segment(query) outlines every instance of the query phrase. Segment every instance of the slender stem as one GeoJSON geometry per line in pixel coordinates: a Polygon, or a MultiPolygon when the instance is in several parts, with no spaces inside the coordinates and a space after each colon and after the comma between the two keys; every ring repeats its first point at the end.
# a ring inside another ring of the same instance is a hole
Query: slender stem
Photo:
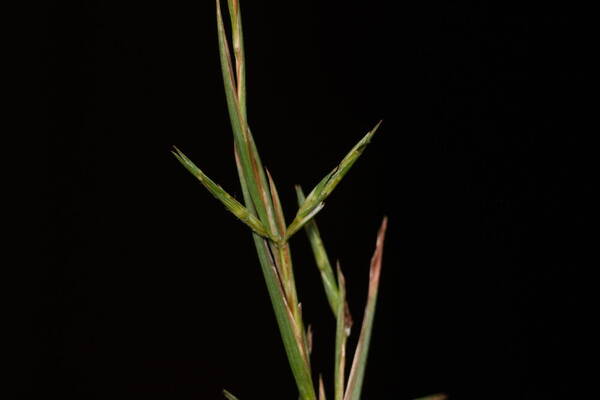
{"type": "Polygon", "coordinates": [[[334,369],[334,400],[343,400],[344,394],[345,375],[346,355],[346,343],[350,332],[351,318],[347,310],[346,297],[346,289],[345,280],[338,262],[338,267],[339,299],[336,314],[337,321],[336,326],[335,364],[334,369]]]}
{"type": "MultiPolygon", "coordinates": [[[[290,310],[279,275],[269,248],[269,243],[257,234],[253,234],[253,238],[269,294],[290,366],[296,382],[302,400],[316,400],[316,395],[312,381],[311,373],[308,363],[304,343],[298,342],[298,333],[300,329],[290,310]]],[[[243,174],[237,148],[235,148],[236,164],[240,178],[244,199],[251,212],[255,212],[243,174]]]]}
{"type": "MultiPolygon", "coordinates": [[[[308,236],[316,263],[319,270],[326,295],[334,316],[337,316],[337,311],[339,299],[339,291],[336,282],[331,264],[325,248],[315,219],[314,218],[305,224],[305,229],[308,236]]],[[[296,186],[296,192],[299,205],[301,206],[305,199],[304,194],[300,186],[296,186]]]]}

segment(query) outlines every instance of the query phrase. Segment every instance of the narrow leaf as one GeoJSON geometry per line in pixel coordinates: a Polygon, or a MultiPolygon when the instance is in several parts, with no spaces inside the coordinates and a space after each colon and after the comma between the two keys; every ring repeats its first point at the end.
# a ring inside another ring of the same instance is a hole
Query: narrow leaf
{"type": "Polygon", "coordinates": [[[236,65],[235,72],[237,87],[237,95],[241,116],[247,122],[246,111],[246,96],[244,46],[242,30],[242,22],[239,0],[228,0],[228,5],[232,29],[232,41],[236,65]]]}
{"type": "Polygon", "coordinates": [[[384,218],[378,233],[375,252],[371,260],[369,285],[367,302],[364,313],[359,340],[355,352],[344,400],[359,400],[364,378],[364,373],[367,360],[372,329],[378,290],[383,252],[383,247],[387,223],[387,217],[384,218]]]}
{"type": "Polygon", "coordinates": [[[233,64],[226,35],[221,12],[220,0],[217,0],[217,16],[219,40],[219,51],[227,102],[234,138],[242,166],[241,172],[245,177],[247,188],[260,220],[273,236],[276,232],[276,227],[273,208],[265,173],[253,138],[247,122],[246,111],[245,68],[240,6],[238,0],[229,0],[228,4],[232,23],[232,32],[236,66],[234,74],[233,64]]]}
{"type": "MultiPolygon", "coordinates": [[[[338,304],[338,288],[334,276],[333,270],[328,256],[321,238],[317,224],[314,218],[307,222],[304,226],[309,239],[315,260],[320,273],[326,295],[334,316],[336,315],[338,304]]],[[[299,206],[303,203],[305,199],[304,194],[300,186],[296,186],[296,190],[299,206]]]]}
{"type": "Polygon", "coordinates": [[[251,185],[249,192],[254,202],[258,202],[257,210],[262,221],[267,224],[265,217],[268,217],[270,230],[275,233],[275,228],[272,205],[264,169],[257,150],[255,142],[247,122],[244,44],[242,28],[242,19],[239,0],[228,0],[228,5],[231,23],[233,48],[235,59],[235,73],[230,53],[221,14],[220,0],[217,0],[217,13],[221,62],[230,117],[232,121],[232,126],[243,166],[242,173],[246,175],[247,184],[251,185]]]}
{"type": "Polygon", "coordinates": [[[265,203],[264,188],[258,188],[261,181],[258,175],[260,171],[258,162],[259,158],[255,152],[246,122],[241,111],[238,97],[231,56],[221,13],[220,0],[217,0],[217,15],[219,46],[219,51],[224,84],[228,109],[235,142],[242,167],[241,171],[244,175],[249,194],[256,209],[259,218],[265,226],[269,226],[269,220],[265,203]]]}
{"type": "Polygon", "coordinates": [[[346,355],[346,345],[347,339],[350,333],[351,323],[351,319],[346,301],[346,289],[345,280],[338,262],[337,266],[339,289],[339,299],[336,314],[337,321],[336,326],[336,338],[335,357],[334,380],[335,391],[334,400],[343,400],[344,394],[346,355]]]}
{"type": "Polygon", "coordinates": [[[271,233],[275,233],[275,225],[270,197],[267,182],[260,158],[257,151],[255,143],[247,123],[246,114],[245,73],[244,61],[243,40],[239,2],[235,0],[229,0],[229,7],[232,24],[234,48],[236,63],[236,69],[234,74],[233,64],[226,35],[221,12],[220,0],[217,0],[217,16],[219,40],[219,51],[227,102],[232,128],[242,167],[242,174],[244,174],[249,193],[256,209],[259,218],[271,233]]]}
{"type": "Polygon", "coordinates": [[[175,148],[174,155],[186,169],[194,175],[212,195],[223,203],[227,209],[259,235],[267,238],[269,235],[261,222],[240,203],[230,195],[220,186],[213,181],[207,176],[190,160],[182,153],[179,149],[175,148]]]}
{"type": "Polygon", "coordinates": [[[322,208],[324,200],[328,197],[335,188],[347,173],[352,166],[362,154],[367,145],[370,143],[372,137],[378,129],[382,121],[379,121],[374,128],[365,135],[350,151],[344,158],[339,165],[317,184],[300,207],[294,220],[288,228],[285,239],[288,239],[313,217],[316,213],[315,210],[322,208]]]}
{"type": "Polygon", "coordinates": [[[225,397],[229,400],[239,400],[236,397],[226,390],[223,390],[223,393],[225,397]]]}

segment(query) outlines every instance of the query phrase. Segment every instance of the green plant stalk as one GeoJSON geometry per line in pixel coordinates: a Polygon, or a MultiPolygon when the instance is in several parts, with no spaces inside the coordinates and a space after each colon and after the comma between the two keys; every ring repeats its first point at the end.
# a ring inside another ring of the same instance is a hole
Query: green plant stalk
{"type": "MultiPolygon", "coordinates": [[[[220,2],[217,0],[217,13],[220,55],[222,69],[229,112],[237,148],[242,166],[242,173],[248,186],[250,196],[261,220],[269,229],[272,236],[281,237],[284,233],[281,222],[277,220],[274,202],[279,202],[268,189],[273,186],[269,184],[252,135],[247,123],[246,114],[245,67],[241,14],[238,0],[229,0],[228,3],[231,20],[236,70],[235,77],[232,68],[232,63],[220,9],[220,2]]],[[[279,239],[270,244],[271,251],[278,255],[275,261],[282,279],[287,299],[297,324],[302,325],[301,318],[298,307],[297,292],[295,286],[292,267],[289,258],[289,248],[285,243],[275,246],[279,239]]]]}
{"type": "Polygon", "coordinates": [[[256,153],[252,154],[251,149],[248,129],[246,127],[246,121],[243,117],[244,114],[240,107],[236,86],[231,57],[229,53],[229,47],[221,14],[220,1],[217,0],[217,11],[219,50],[228,109],[235,142],[241,162],[243,173],[253,205],[256,209],[259,218],[265,226],[270,226],[272,235],[275,233],[271,224],[271,220],[268,216],[266,206],[269,196],[264,192],[268,189],[262,184],[258,167],[258,157],[256,153]]]}
{"type": "MultiPolygon", "coordinates": [[[[270,252],[267,241],[254,232],[253,238],[258,255],[261,267],[275,314],[291,369],[296,381],[297,386],[300,393],[301,399],[309,399],[311,400],[316,398],[312,384],[312,380],[309,369],[306,364],[307,355],[302,354],[302,349],[298,346],[297,335],[294,331],[299,327],[294,326],[295,320],[292,316],[288,306],[285,301],[285,296],[283,292],[283,288],[279,279],[276,266],[270,252]]],[[[236,150],[236,163],[240,177],[243,195],[247,204],[252,205],[251,200],[241,169],[241,164],[236,150]]]]}
{"type": "MultiPolygon", "coordinates": [[[[316,264],[319,270],[327,299],[335,317],[337,314],[338,305],[339,299],[339,293],[337,284],[335,280],[333,270],[325,248],[315,219],[314,218],[306,223],[304,227],[310,242],[316,264]]],[[[305,200],[304,194],[300,186],[296,185],[296,191],[299,207],[303,204],[305,200]]]]}
{"type": "MultiPolygon", "coordinates": [[[[234,151],[245,207],[209,178],[178,149],[173,152],[177,159],[233,214],[252,229],[252,234],[259,260],[289,363],[298,388],[301,400],[317,400],[317,395],[312,380],[310,361],[312,334],[304,328],[301,305],[298,301],[290,248],[288,241],[302,227],[306,228],[328,300],[336,319],[336,337],[334,381],[335,400],[359,400],[372,328],[380,272],[383,241],[387,219],[383,221],[378,237],[376,250],[372,260],[368,299],[358,344],[346,388],[345,382],[346,344],[350,329],[351,319],[346,300],[345,281],[339,265],[337,283],[315,222],[313,218],[323,207],[325,201],[363,152],[381,123],[380,122],[358,142],[334,169],[318,183],[306,198],[298,187],[299,209],[292,223],[287,228],[277,189],[271,175],[263,167],[254,140],[247,122],[244,48],[239,0],[227,0],[232,30],[232,40],[235,63],[234,67],[222,17],[220,0],[216,0],[219,50],[227,103],[234,139],[234,151]]],[[[319,378],[319,400],[326,400],[323,379],[319,378]]],[[[225,390],[224,395],[231,400],[237,399],[225,390]]]]}
{"type": "Polygon", "coordinates": [[[244,47],[242,23],[241,13],[239,4],[239,0],[228,0],[228,7],[232,29],[233,48],[236,62],[237,96],[240,106],[241,116],[245,122],[247,121],[246,100],[246,83],[244,47]]]}
{"type": "Polygon", "coordinates": [[[350,333],[351,321],[346,301],[346,287],[345,280],[338,262],[337,272],[338,270],[339,296],[336,313],[336,333],[335,354],[334,377],[334,400],[343,400],[344,394],[346,355],[346,345],[347,339],[350,333]]]}
{"type": "MultiPolygon", "coordinates": [[[[239,175],[245,198],[246,205],[251,211],[253,206],[264,225],[268,226],[273,237],[283,235],[278,226],[273,205],[273,198],[252,137],[245,118],[246,106],[243,48],[239,2],[235,0],[228,2],[232,24],[232,32],[236,62],[237,82],[241,84],[236,87],[221,13],[220,1],[217,0],[217,14],[220,56],[229,113],[234,137],[239,175]]],[[[289,246],[284,242],[267,241],[255,235],[255,244],[269,293],[274,309],[288,358],[302,400],[315,400],[316,396],[310,371],[304,330],[293,278],[293,274],[289,254],[289,246]]]]}

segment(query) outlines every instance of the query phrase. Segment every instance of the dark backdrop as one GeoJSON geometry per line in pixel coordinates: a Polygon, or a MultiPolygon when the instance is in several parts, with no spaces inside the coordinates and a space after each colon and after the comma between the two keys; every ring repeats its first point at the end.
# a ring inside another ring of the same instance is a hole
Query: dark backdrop
{"type": "MultiPolygon", "coordinates": [[[[376,323],[364,392],[366,399],[407,399],[444,390],[454,399],[570,399],[584,382],[580,363],[585,357],[581,311],[586,249],[592,242],[585,229],[592,180],[586,176],[593,150],[585,138],[590,110],[584,73],[591,48],[583,11],[522,2],[335,2],[242,1],[247,51],[249,119],[263,159],[278,183],[288,220],[295,214],[294,183],[310,189],[378,119],[384,119],[381,131],[317,218],[331,258],[341,260],[349,285],[350,305],[357,323],[363,307],[376,230],[384,214],[390,219],[376,323]]],[[[294,399],[295,391],[248,230],[234,219],[169,154],[175,144],[231,193],[240,198],[217,51],[215,7],[212,1],[88,1],[47,5],[47,28],[40,37],[44,49],[42,65],[47,137],[48,218],[44,221],[44,259],[32,279],[31,315],[20,390],[22,398],[103,399],[219,399],[224,386],[243,399],[294,399]]],[[[306,319],[315,330],[314,363],[331,384],[333,322],[303,233],[292,240],[298,284],[306,319]]]]}

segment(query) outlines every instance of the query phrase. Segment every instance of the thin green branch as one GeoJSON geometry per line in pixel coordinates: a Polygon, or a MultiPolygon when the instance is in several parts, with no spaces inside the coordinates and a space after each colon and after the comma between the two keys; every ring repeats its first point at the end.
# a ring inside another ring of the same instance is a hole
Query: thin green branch
{"type": "MultiPolygon", "coordinates": [[[[288,241],[295,232],[305,226],[330,306],[336,318],[336,337],[334,381],[335,400],[358,400],[361,390],[372,327],[380,272],[383,241],[386,224],[385,218],[380,230],[375,253],[372,260],[368,299],[358,344],[347,384],[345,389],[346,344],[351,324],[351,319],[346,301],[345,280],[339,266],[337,282],[313,217],[323,208],[325,201],[362,153],[379,126],[380,122],[358,142],[342,160],[339,165],[317,184],[307,197],[297,188],[299,209],[292,223],[287,227],[275,182],[263,166],[247,120],[246,74],[242,22],[239,0],[227,0],[231,29],[232,56],[223,20],[220,0],[216,0],[219,54],[229,115],[234,139],[234,151],[245,207],[209,178],[180,151],[176,148],[173,154],[228,210],[252,229],[252,234],[261,267],[289,363],[298,389],[301,400],[317,400],[317,394],[313,385],[310,362],[310,352],[312,348],[312,331],[304,328],[301,305],[298,301],[290,248],[288,241]]],[[[319,400],[325,400],[325,389],[321,376],[318,387],[319,400]]],[[[224,396],[229,400],[238,399],[224,389],[224,396]]]]}
{"type": "MultiPolygon", "coordinates": [[[[252,136],[245,117],[245,101],[241,103],[240,98],[245,99],[245,87],[241,85],[236,86],[219,0],[217,0],[217,14],[220,56],[228,106],[239,162],[240,182],[247,187],[247,191],[262,223],[267,226],[272,236],[276,236],[280,234],[277,224],[272,195],[252,136]]],[[[300,392],[304,399],[316,399],[309,367],[307,350],[303,338],[305,334],[297,300],[296,290],[291,276],[291,262],[288,255],[289,251],[277,240],[266,244],[269,248],[263,249],[264,245],[256,245],[259,252],[268,252],[280,285],[286,314],[276,314],[290,363],[300,392]],[[276,258],[270,257],[271,251],[276,258]]],[[[236,63],[237,83],[243,82],[244,61],[241,45],[242,41],[241,22],[237,1],[231,1],[230,6],[236,63]]]]}
{"type": "Polygon", "coordinates": [[[269,196],[265,196],[265,188],[260,179],[260,174],[257,163],[258,155],[254,154],[245,120],[241,111],[238,97],[231,56],[223,22],[219,0],[217,0],[217,14],[219,47],[219,51],[227,103],[236,146],[237,146],[243,172],[250,196],[257,211],[259,219],[267,226],[271,227],[271,222],[269,218],[265,204],[269,196]]]}
{"type": "Polygon", "coordinates": [[[234,55],[236,62],[236,73],[237,95],[241,116],[247,122],[246,99],[246,87],[245,64],[244,45],[242,25],[242,19],[240,7],[238,0],[228,0],[228,6],[232,29],[232,38],[234,55]]]}
{"type": "MultiPolygon", "coordinates": [[[[319,270],[328,301],[334,315],[335,316],[337,311],[339,298],[338,290],[338,286],[336,282],[331,264],[325,248],[315,219],[313,219],[307,222],[304,227],[309,239],[316,264],[319,270]]],[[[305,197],[301,187],[297,185],[296,188],[296,192],[299,206],[305,201],[305,197]]]]}
{"type": "Polygon", "coordinates": [[[334,382],[334,400],[343,400],[344,396],[345,373],[346,359],[346,344],[350,331],[352,322],[348,306],[346,302],[346,288],[345,279],[338,262],[337,268],[339,288],[338,304],[336,312],[336,336],[335,353],[334,382]]]}
{"type": "MultiPolygon", "coordinates": [[[[299,342],[297,333],[300,329],[286,299],[282,283],[269,247],[269,243],[255,233],[253,236],[263,274],[274,311],[288,360],[302,400],[316,400],[309,364],[307,364],[308,351],[304,346],[304,342],[299,342]]],[[[240,180],[246,204],[252,204],[243,174],[240,173],[240,180]]],[[[241,173],[241,165],[236,148],[235,152],[237,171],[241,173]]]]}

